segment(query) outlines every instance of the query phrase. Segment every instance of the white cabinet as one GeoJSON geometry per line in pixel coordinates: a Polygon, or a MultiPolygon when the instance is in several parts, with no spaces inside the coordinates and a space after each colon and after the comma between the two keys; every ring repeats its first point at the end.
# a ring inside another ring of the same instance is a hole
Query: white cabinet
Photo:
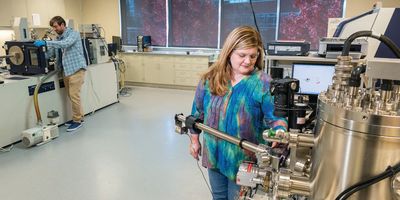
{"type": "Polygon", "coordinates": [[[122,53],[121,56],[126,63],[127,68],[126,73],[126,81],[134,84],[139,83],[163,85],[176,86],[197,86],[199,80],[202,73],[204,73],[208,68],[209,57],[205,55],[204,56],[182,55],[170,55],[150,53],[122,53]]]}
{"type": "Polygon", "coordinates": [[[208,57],[186,57],[179,59],[178,56],[175,65],[175,84],[177,85],[192,86],[197,86],[198,83],[202,74],[208,69],[208,57]]]}
{"type": "Polygon", "coordinates": [[[168,84],[172,85],[174,82],[174,66],[173,59],[169,56],[159,55],[146,55],[142,57],[145,59],[144,66],[144,79],[146,83],[164,84],[168,84]]]}
{"type": "Polygon", "coordinates": [[[143,56],[141,56],[137,54],[128,54],[130,55],[125,54],[121,54],[122,56],[122,58],[125,62],[126,66],[126,70],[125,74],[126,78],[127,81],[136,82],[144,82],[144,71],[143,56]]]}

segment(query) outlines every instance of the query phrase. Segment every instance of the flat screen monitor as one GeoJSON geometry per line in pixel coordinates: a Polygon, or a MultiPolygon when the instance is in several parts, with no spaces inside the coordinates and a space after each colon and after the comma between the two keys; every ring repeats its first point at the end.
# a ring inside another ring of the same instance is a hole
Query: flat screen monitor
{"type": "Polygon", "coordinates": [[[300,87],[299,94],[317,95],[322,92],[327,90],[328,86],[332,84],[332,78],[334,74],[334,70],[335,66],[333,63],[332,65],[326,64],[314,64],[294,63],[292,67],[292,78],[299,79],[300,87]]]}
{"type": "Polygon", "coordinates": [[[118,51],[121,51],[122,49],[122,42],[121,37],[117,36],[112,36],[112,43],[114,43],[116,47],[117,52],[118,51]]]}

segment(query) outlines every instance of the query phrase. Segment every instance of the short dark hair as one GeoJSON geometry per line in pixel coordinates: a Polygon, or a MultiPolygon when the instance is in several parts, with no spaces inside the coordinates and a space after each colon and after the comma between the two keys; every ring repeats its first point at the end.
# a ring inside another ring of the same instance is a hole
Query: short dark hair
{"type": "Polygon", "coordinates": [[[53,26],[54,23],[57,23],[59,25],[64,24],[65,27],[66,23],[64,19],[60,16],[56,16],[51,19],[49,24],[51,25],[49,26],[53,26]]]}

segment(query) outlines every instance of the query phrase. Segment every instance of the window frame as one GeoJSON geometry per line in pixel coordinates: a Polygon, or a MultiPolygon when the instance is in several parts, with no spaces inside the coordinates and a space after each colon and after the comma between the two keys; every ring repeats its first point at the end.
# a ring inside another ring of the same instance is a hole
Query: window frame
{"type": "MultiPolygon", "coordinates": [[[[171,11],[170,4],[170,0],[165,0],[166,6],[165,13],[166,19],[165,36],[166,41],[165,46],[153,46],[153,50],[172,50],[176,51],[197,50],[202,50],[206,51],[213,50],[220,50],[222,45],[221,44],[221,26],[222,8],[222,4],[224,0],[219,0],[218,7],[218,21],[217,48],[193,47],[178,47],[170,46],[169,36],[170,28],[170,20],[169,16],[171,11]]],[[[119,6],[120,29],[120,33],[123,43],[123,47],[129,50],[133,50],[138,45],[126,44],[126,39],[123,35],[123,27],[122,25],[127,22],[123,22],[122,18],[123,12],[124,14],[122,5],[126,5],[125,3],[123,4],[122,1],[128,1],[126,0],[118,0],[119,6]]],[[[280,13],[281,4],[281,0],[275,0],[277,5],[276,11],[276,15],[275,40],[279,38],[280,19],[281,11],[280,13]]],[[[347,0],[341,0],[342,10],[341,16],[339,16],[343,18],[345,16],[347,0]]],[[[236,2],[238,3],[242,3],[245,1],[249,3],[250,0],[239,0],[243,2],[236,2]]],[[[263,0],[252,0],[253,3],[258,2],[263,0]]]]}

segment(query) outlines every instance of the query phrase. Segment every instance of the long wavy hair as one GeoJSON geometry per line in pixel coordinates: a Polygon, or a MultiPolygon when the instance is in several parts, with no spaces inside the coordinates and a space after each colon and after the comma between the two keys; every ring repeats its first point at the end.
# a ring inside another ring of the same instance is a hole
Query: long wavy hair
{"type": "Polygon", "coordinates": [[[242,49],[257,48],[259,55],[255,64],[255,68],[262,69],[264,66],[264,56],[262,40],[259,32],[252,27],[248,26],[240,26],[231,31],[227,37],[224,44],[220,54],[216,62],[211,66],[207,72],[203,74],[201,78],[203,82],[209,79],[209,84],[210,90],[213,95],[224,96],[228,89],[228,85],[233,75],[232,67],[230,61],[230,57],[233,51],[237,49],[242,49]]]}

